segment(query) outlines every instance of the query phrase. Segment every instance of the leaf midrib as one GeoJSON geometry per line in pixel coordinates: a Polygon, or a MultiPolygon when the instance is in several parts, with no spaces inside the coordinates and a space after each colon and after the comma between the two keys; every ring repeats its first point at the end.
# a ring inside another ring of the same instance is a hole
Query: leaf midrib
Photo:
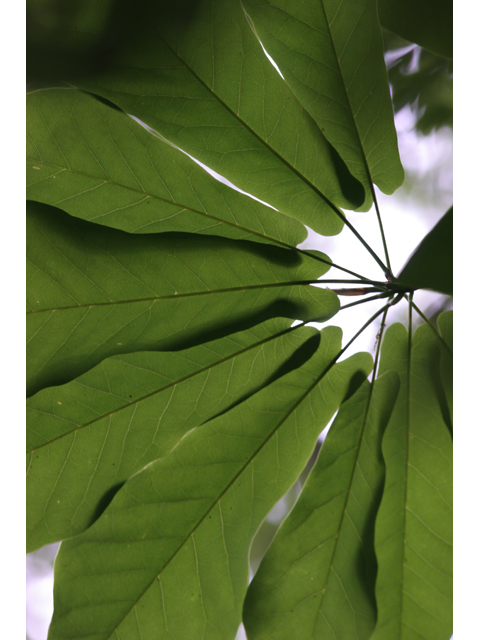
{"type": "MultiPolygon", "coordinates": [[[[84,308],[94,308],[104,306],[112,306],[126,304],[133,304],[147,302],[155,302],[160,300],[175,299],[207,295],[222,294],[232,292],[245,291],[280,287],[304,286],[318,283],[318,280],[313,280],[293,281],[235,287],[177,294],[172,294],[142,298],[81,304],[58,307],[50,307],[33,311],[29,311],[26,315],[30,315],[55,311],[61,311],[84,308]]],[[[314,287],[318,290],[322,287],[314,287]]]]}
{"type": "MultiPolygon", "coordinates": [[[[186,543],[195,533],[210,513],[216,506],[227,492],[248,467],[259,453],[268,443],[281,427],[286,420],[291,416],[298,407],[328,373],[334,365],[341,354],[343,349],[330,362],[305,392],[280,421],[267,437],[251,455],[233,478],[229,481],[224,489],[220,494],[213,502],[210,508],[206,511],[204,515],[183,540],[176,551],[171,556],[154,578],[142,592],[122,618],[116,625],[112,633],[115,633],[120,626],[146,593],[184,547],[186,543]]],[[[112,639],[112,634],[107,637],[112,639]]]]}
{"type": "MultiPolygon", "coordinates": [[[[138,404],[155,395],[161,393],[170,388],[181,384],[187,380],[192,378],[216,367],[232,359],[237,358],[251,350],[262,346],[270,341],[292,332],[305,325],[303,323],[294,327],[289,327],[282,331],[257,342],[217,361],[172,382],[132,401],[128,401],[123,405],[96,418],[69,431],[34,448],[27,450],[27,454],[33,453],[38,450],[50,445],[57,441],[92,425],[97,422],[138,404]]],[[[30,410],[36,411],[34,408],[30,410]]]]}

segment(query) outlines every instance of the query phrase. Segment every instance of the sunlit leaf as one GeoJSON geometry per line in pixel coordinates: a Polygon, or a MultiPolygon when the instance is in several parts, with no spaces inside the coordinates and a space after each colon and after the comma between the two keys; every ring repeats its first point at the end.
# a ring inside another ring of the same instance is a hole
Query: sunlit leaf
{"type": "Polygon", "coordinates": [[[338,298],[332,291],[307,285],[328,270],[328,265],[297,252],[264,244],[191,234],[130,234],[79,220],[50,207],[31,202],[28,208],[27,365],[28,387],[30,395],[43,387],[67,382],[111,355],[139,350],[177,350],[230,334],[276,316],[294,319],[326,321],[339,310],[338,298]]]}
{"type": "Polygon", "coordinates": [[[351,174],[336,149],[332,146],[269,61],[248,22],[240,0],[205,0],[199,3],[194,17],[186,29],[165,19],[146,19],[126,38],[122,49],[114,54],[108,68],[99,70],[95,78],[72,79],[72,84],[108,99],[127,113],[135,116],[176,145],[242,189],[325,235],[338,234],[344,223],[331,204],[352,209],[362,205],[365,198],[364,188],[351,174]]]}
{"type": "Polygon", "coordinates": [[[341,331],[330,326],[322,332],[319,349],[314,356],[301,367],[205,425],[191,431],[169,455],[150,464],[126,483],[100,518],[83,534],[63,543],[55,564],[55,608],[49,636],[51,640],[70,637],[126,640],[164,637],[233,640],[240,622],[243,599],[248,585],[248,556],[251,539],[268,511],[293,483],[311,454],[317,437],[347,392],[354,374],[365,377],[371,367],[371,356],[358,354],[328,370],[340,347],[341,331]]]}
{"type": "Polygon", "coordinates": [[[375,549],[379,566],[376,587],[378,618],[373,640],[422,638],[429,640],[448,640],[452,634],[452,442],[431,374],[431,364],[437,360],[439,340],[431,328],[424,323],[415,332],[410,352],[407,331],[403,325],[395,324],[387,330],[382,348],[381,371],[395,370],[400,376],[401,384],[398,399],[384,437],[382,448],[386,466],[385,488],[375,526],[375,549]]]}
{"type": "Polygon", "coordinates": [[[249,588],[244,607],[244,622],[249,639],[283,639],[288,640],[346,638],[369,639],[375,625],[375,606],[374,589],[376,564],[373,543],[374,521],[383,489],[384,469],[381,451],[381,440],[392,410],[398,390],[398,377],[391,371],[375,381],[373,392],[368,381],[342,406],[321,448],[319,457],[293,510],[282,524],[249,588]]]}
{"type": "Polygon", "coordinates": [[[79,378],[67,384],[42,390],[27,401],[27,551],[82,532],[98,517],[121,485],[132,475],[153,460],[167,454],[189,430],[216,416],[304,362],[318,347],[319,335],[315,329],[303,327],[290,328],[291,321],[276,319],[237,334],[183,351],[162,353],[141,352],[109,358],[79,378]]]}
{"type": "Polygon", "coordinates": [[[391,193],[403,183],[404,174],[398,151],[387,77],[383,55],[383,42],[377,16],[377,0],[312,0],[304,2],[293,0],[242,0],[264,45],[278,65],[287,82],[305,109],[312,117],[330,142],[338,151],[355,177],[361,181],[368,195],[363,209],[368,209],[372,202],[371,184],[372,180],[384,193],[391,193]]]}
{"type": "Polygon", "coordinates": [[[425,237],[417,247],[397,278],[399,284],[415,289],[424,288],[432,289],[453,296],[453,207],[451,207],[436,225],[425,237]]]}
{"type": "Polygon", "coordinates": [[[70,89],[53,89],[34,92],[27,96],[27,198],[57,206],[74,216],[129,232],[144,233],[182,231],[261,241],[276,241],[295,246],[306,238],[307,232],[304,225],[290,217],[285,216],[218,181],[190,158],[163,139],[154,136],[125,114],[82,92],[70,89]]]}
{"type": "Polygon", "coordinates": [[[378,0],[378,12],[380,21],[385,28],[409,41],[414,42],[438,55],[444,56],[449,58],[453,58],[453,0],[378,0]]]}

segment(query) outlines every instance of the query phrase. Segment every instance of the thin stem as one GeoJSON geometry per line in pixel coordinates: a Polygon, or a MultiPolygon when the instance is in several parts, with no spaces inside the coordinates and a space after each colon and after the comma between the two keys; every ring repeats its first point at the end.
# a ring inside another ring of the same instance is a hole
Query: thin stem
{"type": "MultiPolygon", "coordinates": [[[[328,260],[322,258],[309,250],[305,251],[301,249],[296,249],[300,252],[314,259],[329,265],[330,267],[338,269],[355,277],[361,279],[366,279],[361,275],[353,271],[336,264],[328,260]]],[[[285,244],[285,246],[291,246],[286,244],[285,244]]]]}
{"type": "Polygon", "coordinates": [[[370,318],[361,328],[347,344],[339,353],[336,358],[336,361],[342,355],[357,338],[377,317],[387,309],[388,309],[396,304],[403,298],[403,294],[398,294],[395,299],[390,301],[385,305],[370,318]]]}
{"type": "MultiPolygon", "coordinates": [[[[331,208],[339,215],[343,218],[346,225],[364,246],[374,259],[388,278],[391,276],[391,271],[389,267],[387,267],[375,252],[368,244],[354,227],[348,220],[346,216],[332,203],[331,208]]],[[[383,236],[383,227],[382,229],[382,238],[383,236]]],[[[388,262],[388,255],[387,260],[388,262]]]]}
{"type": "Polygon", "coordinates": [[[376,374],[378,361],[379,359],[381,343],[385,327],[387,314],[389,309],[387,308],[384,313],[380,326],[379,330],[376,337],[376,341],[374,349],[375,351],[375,361],[373,373],[372,385],[376,374]]]}
{"type": "Polygon", "coordinates": [[[378,202],[376,195],[375,189],[372,182],[372,190],[377,219],[379,226],[383,245],[386,261],[388,268],[388,276],[393,277],[386,240],[383,225],[381,218],[378,202]]]}
{"type": "Polygon", "coordinates": [[[453,353],[451,349],[440,334],[438,330],[427,317],[426,317],[412,300],[412,306],[420,316],[425,322],[425,323],[429,325],[434,332],[437,338],[438,338],[448,351],[449,353],[453,355],[453,353]]]}
{"type": "Polygon", "coordinates": [[[361,300],[341,306],[340,310],[341,310],[361,304],[379,299],[386,298],[389,294],[390,296],[389,292],[385,292],[368,298],[362,298],[361,300]]]}
{"type": "Polygon", "coordinates": [[[387,290],[387,285],[383,282],[370,280],[368,279],[361,279],[357,280],[347,279],[343,280],[341,279],[320,279],[315,282],[322,283],[327,283],[350,284],[364,284],[371,285],[377,287],[382,288],[382,290],[387,290]]]}

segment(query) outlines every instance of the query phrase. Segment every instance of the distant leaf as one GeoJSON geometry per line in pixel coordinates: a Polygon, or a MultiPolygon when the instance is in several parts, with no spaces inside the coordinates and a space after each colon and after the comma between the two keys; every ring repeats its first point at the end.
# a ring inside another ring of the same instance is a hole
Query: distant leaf
{"type": "Polygon", "coordinates": [[[312,117],[330,142],[337,150],[355,177],[360,180],[368,195],[362,209],[367,210],[372,204],[371,182],[375,182],[384,193],[393,193],[403,182],[404,174],[399,156],[386,70],[383,55],[383,42],[377,15],[376,0],[312,0],[300,3],[295,0],[241,0],[251,18],[262,42],[278,65],[288,84],[305,109],[312,117]]]}
{"type": "Polygon", "coordinates": [[[30,395],[43,387],[67,382],[112,355],[140,350],[176,350],[221,337],[278,316],[294,319],[326,321],[339,310],[338,298],[332,291],[306,285],[328,270],[328,265],[298,252],[258,243],[191,234],[130,234],[79,220],[50,207],[30,202],[28,208],[27,360],[28,390],[30,395]]]}
{"type": "Polygon", "coordinates": [[[327,371],[339,351],[341,335],[340,329],[330,327],[322,331],[319,350],[304,365],[207,424],[190,432],[168,456],[149,465],[126,483],[97,522],[83,534],[63,543],[55,564],[55,608],[49,638],[54,640],[66,637],[129,640],[136,637],[146,640],[162,637],[233,640],[240,622],[243,599],[248,585],[248,555],[252,537],[269,510],[293,483],[310,456],[318,435],[345,396],[354,374],[366,377],[371,367],[371,356],[358,354],[327,371]]]}
{"type": "Polygon", "coordinates": [[[338,234],[343,226],[343,221],[331,204],[351,209],[362,205],[365,199],[364,188],[351,174],[336,149],[329,142],[266,57],[245,16],[240,0],[203,0],[187,29],[145,12],[144,19],[126,39],[122,50],[112,54],[111,66],[99,70],[95,78],[73,78],[70,83],[109,100],[126,112],[138,118],[173,143],[242,189],[325,235],[338,234]]]}
{"type": "Polygon", "coordinates": [[[70,89],[54,89],[34,92],[27,96],[27,198],[57,206],[74,216],[129,232],[150,233],[169,231],[183,231],[269,242],[276,241],[295,246],[306,238],[307,231],[301,223],[266,206],[216,180],[204,169],[165,140],[154,136],[125,114],[82,92],[70,89]]]}
{"type": "Polygon", "coordinates": [[[414,42],[436,54],[450,58],[453,58],[453,0],[378,0],[378,13],[381,23],[384,27],[408,41],[414,42]]]}
{"type": "Polygon", "coordinates": [[[432,230],[423,239],[407,262],[397,278],[399,284],[415,289],[426,288],[435,290],[453,296],[453,207],[451,207],[432,230]]]}
{"type": "Polygon", "coordinates": [[[81,533],[99,516],[115,493],[124,482],[148,463],[167,454],[189,430],[200,425],[301,364],[312,355],[318,345],[320,335],[315,329],[304,327],[289,328],[291,321],[276,319],[243,332],[183,351],[166,353],[142,352],[109,358],[79,378],[67,384],[42,390],[27,401],[27,550],[31,551],[43,545],[81,533]]]}
{"type": "Polygon", "coordinates": [[[375,381],[373,393],[370,401],[370,385],[368,381],[342,406],[321,448],[319,457],[293,510],[282,524],[249,588],[244,607],[244,623],[249,639],[308,639],[345,638],[369,639],[374,628],[376,615],[374,591],[376,561],[373,546],[374,519],[380,502],[384,479],[384,467],[381,452],[381,440],[395,402],[398,389],[398,376],[391,371],[375,381]]]}
{"type": "Polygon", "coordinates": [[[382,447],[386,466],[385,488],[375,527],[375,548],[379,567],[376,588],[378,619],[373,640],[424,638],[428,640],[448,640],[452,633],[452,441],[430,372],[432,361],[436,360],[440,341],[428,325],[421,325],[415,333],[410,356],[407,331],[403,325],[395,324],[387,330],[382,348],[381,371],[395,370],[400,376],[401,386],[396,405],[385,434],[382,447]]]}

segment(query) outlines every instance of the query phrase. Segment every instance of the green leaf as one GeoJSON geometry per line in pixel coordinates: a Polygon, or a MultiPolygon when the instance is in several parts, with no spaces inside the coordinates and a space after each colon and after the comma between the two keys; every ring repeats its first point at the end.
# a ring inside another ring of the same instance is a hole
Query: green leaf
{"type": "Polygon", "coordinates": [[[453,58],[453,0],[378,0],[378,14],[383,27],[409,41],[414,42],[436,54],[449,58],[453,58]]]}
{"type": "Polygon", "coordinates": [[[246,10],[252,19],[261,41],[277,63],[288,84],[296,96],[346,163],[350,171],[362,183],[368,196],[362,209],[368,210],[372,202],[372,180],[385,193],[393,193],[403,182],[404,174],[399,156],[386,70],[383,55],[383,42],[377,16],[376,0],[318,0],[299,3],[295,0],[242,0],[246,10]]]}
{"type": "Polygon", "coordinates": [[[373,545],[374,520],[380,501],[384,479],[384,468],[381,451],[381,440],[395,402],[399,384],[397,375],[390,372],[375,381],[373,391],[368,381],[341,407],[321,448],[319,457],[294,508],[282,524],[249,588],[244,607],[244,623],[249,639],[281,639],[346,638],[369,639],[374,628],[376,616],[374,589],[376,563],[373,545]]]}
{"type": "Polygon", "coordinates": [[[310,456],[318,435],[345,396],[354,374],[365,378],[371,368],[371,356],[360,354],[329,368],[339,352],[341,331],[333,326],[322,331],[319,350],[307,363],[224,414],[189,433],[169,455],[150,464],[126,483],[100,518],[84,533],[63,543],[55,563],[55,609],[49,635],[51,640],[70,637],[126,640],[164,637],[233,640],[240,622],[243,599],[248,585],[248,555],[252,537],[269,510],[293,483],[310,456]]]}
{"type": "Polygon", "coordinates": [[[424,638],[428,640],[448,640],[452,634],[452,442],[430,372],[432,363],[436,360],[440,346],[438,338],[427,324],[421,325],[415,333],[410,353],[408,335],[404,325],[395,324],[387,330],[383,344],[380,371],[397,371],[401,381],[399,396],[384,437],[382,448],[386,466],[385,488],[375,527],[375,548],[379,567],[376,588],[378,619],[373,640],[424,638]]]}
{"type": "Polygon", "coordinates": [[[266,206],[216,180],[193,160],[159,136],[154,136],[125,114],[82,92],[70,89],[53,89],[34,92],[27,96],[27,198],[57,206],[73,216],[133,233],[151,233],[169,231],[182,231],[269,242],[282,242],[295,247],[307,237],[307,231],[301,223],[266,206]]]}
{"type": "Polygon", "coordinates": [[[301,364],[312,355],[318,345],[319,335],[315,329],[303,327],[290,328],[291,321],[276,319],[237,334],[179,352],[141,352],[109,358],[79,378],[67,384],[42,390],[27,401],[27,550],[31,551],[44,545],[82,533],[99,516],[120,486],[131,476],[153,460],[166,455],[187,432],[226,410],[301,364]]]}
{"type": "MultiPolygon", "coordinates": [[[[338,298],[332,291],[306,285],[328,270],[328,265],[298,252],[258,243],[191,234],[131,234],[82,221],[45,205],[31,202],[28,207],[27,288],[27,361],[28,393],[33,393],[46,386],[65,383],[112,355],[140,350],[178,350],[247,328],[273,317],[279,316],[293,319],[326,321],[339,310],[338,298]]],[[[322,259],[328,261],[326,255],[317,253],[322,259]]]]}
{"type": "Polygon", "coordinates": [[[397,279],[398,283],[412,289],[428,288],[453,296],[453,207],[451,207],[432,230],[423,239],[405,265],[397,279]]]}
{"type": "Polygon", "coordinates": [[[453,430],[453,340],[453,311],[449,311],[441,314],[438,318],[438,326],[442,337],[450,349],[441,348],[440,355],[440,375],[443,391],[448,407],[449,420],[446,421],[450,429],[453,430]]]}
{"type": "Polygon", "coordinates": [[[351,175],[337,151],[329,142],[266,57],[246,18],[240,0],[205,0],[198,3],[196,13],[187,28],[148,15],[125,40],[123,48],[112,55],[110,67],[99,70],[95,78],[73,78],[70,83],[109,100],[127,113],[135,116],[180,148],[235,184],[239,188],[302,222],[322,234],[333,235],[342,231],[343,219],[333,205],[355,209],[365,201],[363,186],[351,175]]]}

